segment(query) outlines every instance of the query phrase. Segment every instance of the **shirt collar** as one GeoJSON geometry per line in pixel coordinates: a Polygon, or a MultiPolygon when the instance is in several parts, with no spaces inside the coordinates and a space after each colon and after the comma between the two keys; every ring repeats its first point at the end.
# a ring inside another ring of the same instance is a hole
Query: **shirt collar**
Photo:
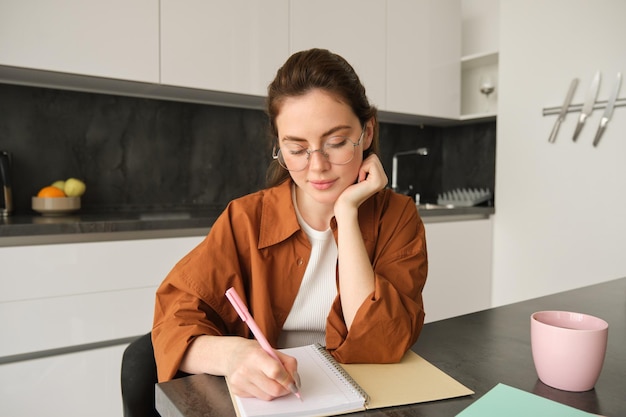
{"type": "Polygon", "coordinates": [[[291,196],[291,190],[292,180],[288,179],[277,186],[265,190],[262,200],[262,210],[259,235],[259,249],[274,245],[287,239],[300,229],[291,196]]]}

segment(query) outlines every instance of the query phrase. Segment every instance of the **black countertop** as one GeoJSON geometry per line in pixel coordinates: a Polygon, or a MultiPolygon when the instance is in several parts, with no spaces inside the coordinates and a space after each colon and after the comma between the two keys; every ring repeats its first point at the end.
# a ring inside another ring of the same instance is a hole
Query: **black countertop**
{"type": "Polygon", "coordinates": [[[23,215],[18,215],[0,218],[0,246],[14,246],[38,244],[120,240],[188,236],[201,236],[207,233],[222,210],[213,209],[200,210],[176,211],[159,212],[159,211],[84,213],[78,212],[74,214],[61,216],[23,215]]]}
{"type": "MultiPolygon", "coordinates": [[[[0,218],[0,246],[15,246],[41,244],[120,240],[151,238],[202,236],[206,234],[224,208],[207,208],[201,209],[158,211],[128,211],[93,213],[80,211],[70,215],[58,216],[44,216],[36,214],[22,214],[0,218]]],[[[493,207],[466,207],[450,208],[417,206],[424,223],[458,221],[487,218],[496,211],[493,207]]]]}

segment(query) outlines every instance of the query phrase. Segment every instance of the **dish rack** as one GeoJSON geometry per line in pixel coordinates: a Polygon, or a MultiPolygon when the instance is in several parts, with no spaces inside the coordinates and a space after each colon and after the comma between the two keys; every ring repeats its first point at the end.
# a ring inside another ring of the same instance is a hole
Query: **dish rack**
{"type": "Polygon", "coordinates": [[[493,195],[489,189],[478,189],[460,188],[438,194],[437,204],[442,205],[448,205],[466,207],[474,206],[491,199],[493,195]]]}

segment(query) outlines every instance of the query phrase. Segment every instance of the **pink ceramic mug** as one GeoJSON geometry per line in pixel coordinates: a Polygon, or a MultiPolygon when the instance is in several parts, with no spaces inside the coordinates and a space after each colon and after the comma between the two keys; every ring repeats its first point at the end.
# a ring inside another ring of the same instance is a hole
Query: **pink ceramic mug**
{"type": "Polygon", "coordinates": [[[533,358],[536,370],[540,380],[547,385],[561,390],[578,392],[592,389],[599,377],[603,364],[606,350],[608,335],[608,323],[600,318],[580,313],[561,311],[541,311],[531,314],[531,344],[533,358]]]}

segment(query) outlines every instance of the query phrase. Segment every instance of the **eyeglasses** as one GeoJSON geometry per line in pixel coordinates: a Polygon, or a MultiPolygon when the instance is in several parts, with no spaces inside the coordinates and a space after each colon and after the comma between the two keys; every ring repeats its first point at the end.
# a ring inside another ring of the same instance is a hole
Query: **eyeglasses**
{"type": "Polygon", "coordinates": [[[308,149],[296,143],[288,143],[283,145],[285,149],[274,146],[272,157],[277,160],[282,167],[290,171],[298,172],[305,169],[309,162],[311,154],[315,152],[320,152],[332,165],[345,165],[352,161],[355,153],[355,149],[362,141],[365,131],[364,126],[362,132],[357,142],[355,143],[347,137],[343,136],[335,136],[331,137],[326,141],[321,149],[313,150],[308,149]]]}

